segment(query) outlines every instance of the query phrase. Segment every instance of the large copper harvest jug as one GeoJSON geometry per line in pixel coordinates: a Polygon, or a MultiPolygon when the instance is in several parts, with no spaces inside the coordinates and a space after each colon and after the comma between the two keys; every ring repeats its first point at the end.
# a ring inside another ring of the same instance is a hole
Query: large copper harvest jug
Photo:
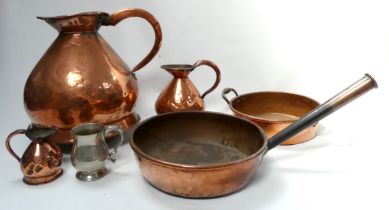
{"type": "Polygon", "coordinates": [[[24,96],[25,108],[33,123],[48,126],[54,126],[59,128],[58,134],[49,140],[58,143],[72,143],[70,129],[80,123],[89,122],[120,125],[123,129],[127,129],[135,123],[133,110],[138,93],[136,79],[133,73],[146,65],[157,53],[161,44],[162,34],[159,22],[149,13],[140,9],[124,9],[110,15],[103,12],[95,12],[81,13],[68,16],[46,17],[37,17],[47,22],[59,32],[58,36],[34,68],[25,85],[24,96]],[[114,26],[121,21],[130,17],[142,17],[152,25],[155,35],[155,41],[151,50],[145,58],[131,70],[127,66],[102,37],[97,32],[100,26],[114,26]]]}

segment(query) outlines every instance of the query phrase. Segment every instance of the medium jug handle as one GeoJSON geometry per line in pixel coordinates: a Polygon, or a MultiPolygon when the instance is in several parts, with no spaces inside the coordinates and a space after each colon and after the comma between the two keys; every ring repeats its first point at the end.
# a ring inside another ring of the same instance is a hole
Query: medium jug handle
{"type": "Polygon", "coordinates": [[[105,126],[103,134],[104,141],[105,141],[105,137],[104,136],[109,133],[113,131],[116,132],[118,132],[120,136],[120,140],[119,141],[115,146],[112,152],[109,153],[109,155],[108,159],[112,161],[114,163],[116,162],[116,158],[113,157],[113,155],[117,153],[118,148],[122,143],[124,139],[124,135],[123,131],[119,126],[113,125],[107,125],[109,126],[105,126]]]}
{"type": "Polygon", "coordinates": [[[206,65],[210,67],[215,71],[216,75],[216,80],[211,88],[204,92],[201,96],[202,99],[204,99],[206,95],[213,91],[219,85],[221,77],[219,68],[218,67],[214,62],[207,60],[198,60],[192,67],[192,71],[196,68],[202,65],[206,65]]]}
{"type": "Polygon", "coordinates": [[[22,134],[26,134],[26,130],[24,129],[19,129],[14,131],[10,134],[9,134],[5,142],[6,147],[8,151],[14,158],[18,160],[19,163],[21,160],[21,159],[14,151],[11,147],[10,142],[13,136],[14,137],[15,135],[22,134]]]}
{"type": "Polygon", "coordinates": [[[149,23],[150,23],[154,30],[155,35],[155,39],[154,44],[151,50],[143,60],[133,68],[132,67],[132,72],[134,72],[140,69],[150,62],[152,60],[159,50],[161,46],[162,37],[162,33],[160,25],[158,21],[153,15],[146,11],[141,9],[135,8],[128,8],[130,9],[126,9],[120,10],[110,15],[107,19],[103,24],[106,25],[110,25],[114,26],[124,19],[132,17],[139,17],[144,19],[149,23]]]}

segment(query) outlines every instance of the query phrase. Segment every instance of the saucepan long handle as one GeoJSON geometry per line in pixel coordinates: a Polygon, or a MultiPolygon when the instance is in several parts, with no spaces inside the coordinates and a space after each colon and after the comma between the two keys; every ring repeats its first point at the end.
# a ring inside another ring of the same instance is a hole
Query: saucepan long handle
{"type": "Polygon", "coordinates": [[[319,121],[353,100],[357,98],[372,89],[379,87],[373,77],[367,74],[359,80],[324,103],[313,110],[297,121],[278,133],[268,140],[268,150],[272,149],[309,126],[319,121]]]}

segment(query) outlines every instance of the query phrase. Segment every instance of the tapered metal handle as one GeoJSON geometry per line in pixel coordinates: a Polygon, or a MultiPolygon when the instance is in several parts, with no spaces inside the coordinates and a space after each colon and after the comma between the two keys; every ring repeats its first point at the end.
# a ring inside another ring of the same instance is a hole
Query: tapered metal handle
{"type": "Polygon", "coordinates": [[[236,98],[238,95],[237,91],[235,89],[231,88],[224,88],[222,92],[222,97],[227,104],[230,105],[231,102],[229,101],[226,95],[230,93],[231,92],[233,92],[235,95],[236,98]]]}
{"type": "Polygon", "coordinates": [[[162,31],[160,25],[158,21],[153,15],[146,11],[141,9],[135,8],[131,8],[127,9],[124,9],[116,12],[110,15],[106,21],[103,23],[106,25],[110,25],[114,26],[118,23],[124,19],[132,17],[137,17],[145,19],[148,23],[150,23],[154,30],[155,35],[155,39],[154,44],[151,50],[143,60],[138,64],[134,67],[132,68],[132,72],[134,72],[140,69],[150,62],[155,56],[159,50],[161,46],[162,38],[162,31]]]}
{"type": "Polygon", "coordinates": [[[24,129],[19,129],[14,131],[10,134],[9,134],[5,142],[6,147],[8,151],[14,158],[18,160],[19,163],[21,160],[21,159],[14,151],[11,147],[10,142],[12,138],[16,135],[21,134],[26,134],[26,130],[24,129]]]}
{"type": "Polygon", "coordinates": [[[216,75],[216,79],[212,87],[206,91],[201,95],[201,98],[204,99],[206,95],[213,91],[219,85],[221,78],[220,71],[218,67],[214,62],[207,60],[198,60],[192,67],[192,71],[196,68],[202,65],[206,65],[210,67],[215,71],[216,75]]]}
{"type": "Polygon", "coordinates": [[[123,143],[124,137],[124,133],[122,129],[118,126],[114,125],[108,125],[110,126],[106,126],[104,130],[104,136],[112,132],[118,132],[120,137],[120,139],[118,143],[117,143],[113,149],[113,151],[109,153],[109,155],[108,159],[115,163],[116,162],[116,158],[114,156],[117,152],[119,146],[123,143]]]}
{"type": "Polygon", "coordinates": [[[296,134],[334,112],[348,103],[352,101],[370,90],[379,87],[373,77],[368,74],[364,74],[366,75],[330,99],[307,114],[303,117],[286,128],[278,133],[268,140],[268,150],[272,149],[296,134]]]}

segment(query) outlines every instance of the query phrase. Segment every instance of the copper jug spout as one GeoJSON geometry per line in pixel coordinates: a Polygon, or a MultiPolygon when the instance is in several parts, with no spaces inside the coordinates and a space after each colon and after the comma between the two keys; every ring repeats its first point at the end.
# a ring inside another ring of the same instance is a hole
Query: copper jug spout
{"type": "Polygon", "coordinates": [[[81,13],[66,16],[66,15],[61,16],[47,17],[38,16],[37,18],[45,21],[59,32],[96,32],[109,15],[108,13],[102,12],[87,12],[81,13]]]}

